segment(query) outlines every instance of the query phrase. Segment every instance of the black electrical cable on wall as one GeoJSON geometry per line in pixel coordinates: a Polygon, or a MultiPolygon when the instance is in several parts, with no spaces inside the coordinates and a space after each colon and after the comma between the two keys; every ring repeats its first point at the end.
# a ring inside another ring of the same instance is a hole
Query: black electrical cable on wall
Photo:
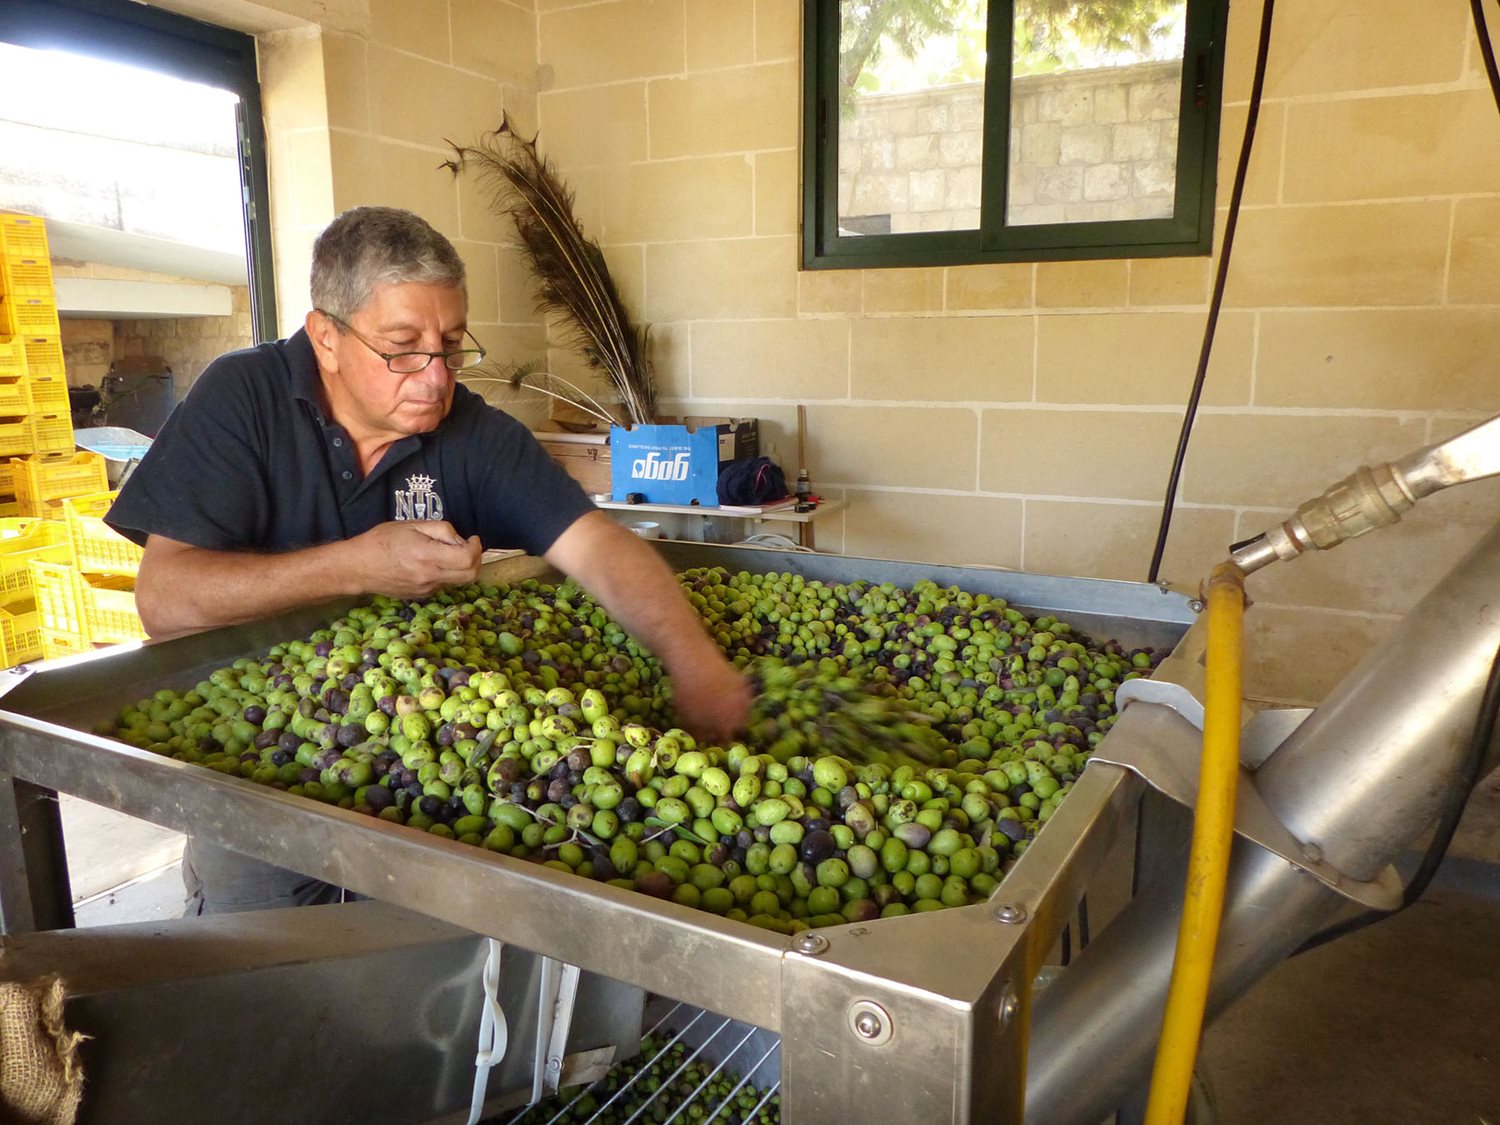
{"type": "Polygon", "coordinates": [[[1483,9],[1482,0],[1470,0],[1473,21],[1490,86],[1496,102],[1497,111],[1500,111],[1500,68],[1498,68],[1483,9]]]}
{"type": "Polygon", "coordinates": [[[1197,366],[1168,480],[1161,518],[1147,579],[1150,583],[1157,581],[1166,545],[1181,474],[1205,381],[1224,293],[1235,234],[1262,97],[1275,0],[1264,1],[1252,88],[1248,105],[1247,120],[1225,224],[1224,236],[1197,366]]]}

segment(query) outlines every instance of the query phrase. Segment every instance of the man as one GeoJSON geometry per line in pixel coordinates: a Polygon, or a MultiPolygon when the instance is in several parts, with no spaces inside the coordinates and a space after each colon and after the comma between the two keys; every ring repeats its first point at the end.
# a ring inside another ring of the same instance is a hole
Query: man
{"type": "MultiPolygon", "coordinates": [[[[482,360],[485,353],[468,333],[465,269],[451,243],[416,215],[392,208],[361,207],[339,215],[314,244],[311,284],[313,310],[293,337],[222,357],[208,368],[168,421],[108,515],[109,524],[145,548],[135,593],[143,623],[153,638],[245,622],[329,599],[378,593],[415,598],[476,578],[483,547],[521,547],[572,576],[663,661],[683,723],[709,737],[725,737],[743,725],[750,688],[712,641],[655,550],[602,514],[517,422],[456,383],[455,373],[482,360]]],[[[191,839],[183,864],[192,914],[330,900],[336,889],[191,839]]]]}

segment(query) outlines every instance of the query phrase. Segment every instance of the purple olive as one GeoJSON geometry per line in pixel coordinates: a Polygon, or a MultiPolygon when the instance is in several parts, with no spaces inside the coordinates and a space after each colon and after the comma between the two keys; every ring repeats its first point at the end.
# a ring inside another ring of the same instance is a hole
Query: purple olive
{"type": "Polygon", "coordinates": [[[832,856],[836,848],[832,835],[827,831],[819,829],[805,834],[800,847],[800,857],[804,861],[815,865],[832,856]]]}
{"type": "Polygon", "coordinates": [[[898,839],[909,848],[924,849],[931,839],[932,833],[926,826],[915,821],[911,821],[897,826],[893,832],[894,838],[898,839]]]}
{"type": "Polygon", "coordinates": [[[673,890],[673,885],[669,876],[662,872],[653,870],[637,877],[635,881],[635,889],[639,892],[663,899],[670,897],[673,890]]]}
{"type": "Polygon", "coordinates": [[[1026,837],[1026,829],[1024,824],[1016,819],[1005,817],[999,817],[995,822],[1000,832],[1012,841],[1018,841],[1026,837]]]}

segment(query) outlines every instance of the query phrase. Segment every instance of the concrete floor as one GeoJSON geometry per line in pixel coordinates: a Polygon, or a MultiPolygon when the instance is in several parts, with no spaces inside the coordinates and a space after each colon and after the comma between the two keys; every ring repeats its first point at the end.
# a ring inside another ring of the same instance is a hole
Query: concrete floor
{"type": "Polygon", "coordinates": [[[1208,1081],[1220,1125],[1500,1125],[1500,777],[1497,773],[1476,790],[1446,861],[1424,897],[1406,912],[1283,963],[1216,1022],[1205,1036],[1200,1071],[1208,1081]]]}
{"type": "MultiPolygon", "coordinates": [[[[1284,963],[1214,1024],[1205,1037],[1200,1069],[1210,1085],[1219,1125],[1500,1125],[1500,778],[1498,773],[1477,789],[1444,867],[1423,900],[1404,914],[1284,963]]],[[[93,806],[64,800],[79,925],[100,925],[174,917],[181,913],[180,836],[93,806]]]]}

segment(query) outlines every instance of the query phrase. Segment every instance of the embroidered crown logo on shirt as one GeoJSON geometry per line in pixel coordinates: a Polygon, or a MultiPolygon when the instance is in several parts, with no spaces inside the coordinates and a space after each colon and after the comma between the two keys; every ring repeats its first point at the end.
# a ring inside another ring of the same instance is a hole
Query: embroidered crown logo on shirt
{"type": "Polygon", "coordinates": [[[434,487],[436,479],[423,474],[414,474],[407,479],[407,488],[394,490],[395,508],[395,520],[440,520],[444,518],[444,505],[434,487]]]}

